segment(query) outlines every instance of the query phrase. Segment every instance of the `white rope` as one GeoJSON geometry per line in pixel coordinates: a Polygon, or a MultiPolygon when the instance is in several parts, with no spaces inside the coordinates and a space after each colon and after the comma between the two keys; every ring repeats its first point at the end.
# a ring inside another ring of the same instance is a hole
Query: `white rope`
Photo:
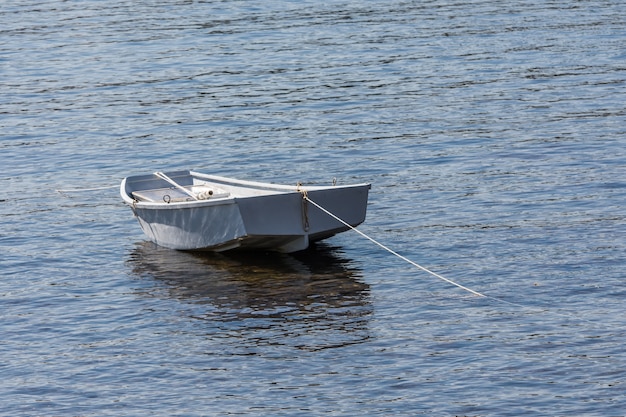
{"type": "Polygon", "coordinates": [[[400,254],[379,242],[352,226],[343,220],[310,199],[307,195],[303,195],[303,198],[331,217],[348,227],[370,241],[392,254],[399,258],[423,271],[428,273],[439,279],[473,294],[480,297],[487,297],[487,296],[477,291],[471,289],[455,282],[422,266],[400,254]]]}
{"type": "MultiPolygon", "coordinates": [[[[325,213],[375,244],[392,254],[410,264],[432,275],[437,278],[477,296],[486,298],[498,302],[525,309],[529,309],[538,312],[550,311],[547,309],[529,307],[518,303],[508,301],[495,297],[486,295],[457,283],[434,272],[401,255],[357,229],[310,199],[307,195],[303,195],[303,198],[325,213]]],[[[551,312],[552,314],[589,323],[606,327],[601,323],[594,322],[575,315],[551,312]]]]}
{"type": "Polygon", "coordinates": [[[118,185],[114,185],[112,186],[106,186],[89,188],[85,188],[63,189],[55,189],[55,191],[61,194],[77,192],[81,192],[94,191],[110,189],[117,188],[120,186],[118,185]]]}

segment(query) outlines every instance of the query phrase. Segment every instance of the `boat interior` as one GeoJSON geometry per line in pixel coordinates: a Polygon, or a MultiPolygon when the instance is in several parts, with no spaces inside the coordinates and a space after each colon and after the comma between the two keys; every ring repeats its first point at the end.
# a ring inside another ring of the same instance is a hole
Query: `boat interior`
{"type": "Polygon", "coordinates": [[[160,188],[130,192],[132,196],[137,202],[162,202],[169,203],[202,200],[217,199],[230,197],[230,193],[207,184],[205,185],[198,185],[181,187],[189,192],[185,192],[177,187],[160,188]]]}
{"type": "Polygon", "coordinates": [[[172,203],[205,200],[212,200],[236,197],[244,197],[265,195],[297,191],[294,189],[282,188],[268,184],[237,181],[229,181],[225,178],[213,177],[201,174],[194,175],[187,171],[166,174],[159,172],[152,175],[130,178],[126,186],[126,192],[137,202],[162,203],[172,203]]]}

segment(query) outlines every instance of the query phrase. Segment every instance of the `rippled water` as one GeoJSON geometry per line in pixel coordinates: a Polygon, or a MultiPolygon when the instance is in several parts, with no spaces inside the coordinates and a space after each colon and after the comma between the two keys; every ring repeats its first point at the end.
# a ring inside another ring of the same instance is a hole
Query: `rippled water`
{"type": "Polygon", "coordinates": [[[8,0],[0,10],[0,179],[1,351],[0,415],[250,415],[623,416],[626,408],[625,285],[626,109],[625,23],[621,1],[367,1],[296,2],[292,1],[32,1],[8,0]],[[123,176],[186,167],[227,176],[287,183],[372,182],[368,219],[359,229],[410,259],[490,297],[479,298],[419,270],[354,233],[342,234],[301,254],[199,254],[170,251],[149,244],[115,190],[123,176]],[[94,189],[61,193],[55,190],[94,189]]]}

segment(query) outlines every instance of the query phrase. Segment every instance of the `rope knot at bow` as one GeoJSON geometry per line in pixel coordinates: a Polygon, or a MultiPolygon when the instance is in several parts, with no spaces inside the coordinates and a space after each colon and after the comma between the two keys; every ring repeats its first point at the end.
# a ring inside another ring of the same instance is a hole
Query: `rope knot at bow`
{"type": "Polygon", "coordinates": [[[308,232],[310,227],[308,213],[308,195],[307,190],[302,188],[302,183],[298,181],[297,186],[297,190],[302,196],[301,209],[302,207],[302,214],[303,228],[305,232],[308,232]]]}

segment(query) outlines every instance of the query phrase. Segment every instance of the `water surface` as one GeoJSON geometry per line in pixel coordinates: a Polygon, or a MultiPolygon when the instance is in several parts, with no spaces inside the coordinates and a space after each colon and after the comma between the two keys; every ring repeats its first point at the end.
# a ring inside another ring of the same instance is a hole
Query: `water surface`
{"type": "Polygon", "coordinates": [[[626,164],[624,96],[626,92],[623,4],[617,1],[385,1],[270,2],[226,1],[10,1],[0,11],[0,150],[4,163],[0,171],[0,256],[1,365],[1,413],[8,416],[267,415],[612,416],[624,415],[626,372],[624,295],[626,164]],[[427,274],[354,233],[341,234],[301,254],[193,254],[170,251],[148,243],[115,189],[125,175],[185,168],[234,177],[294,184],[372,182],[368,218],[359,229],[406,257],[491,298],[480,298],[427,274]],[[93,189],[89,191],[58,193],[59,189],[93,189]]]}

